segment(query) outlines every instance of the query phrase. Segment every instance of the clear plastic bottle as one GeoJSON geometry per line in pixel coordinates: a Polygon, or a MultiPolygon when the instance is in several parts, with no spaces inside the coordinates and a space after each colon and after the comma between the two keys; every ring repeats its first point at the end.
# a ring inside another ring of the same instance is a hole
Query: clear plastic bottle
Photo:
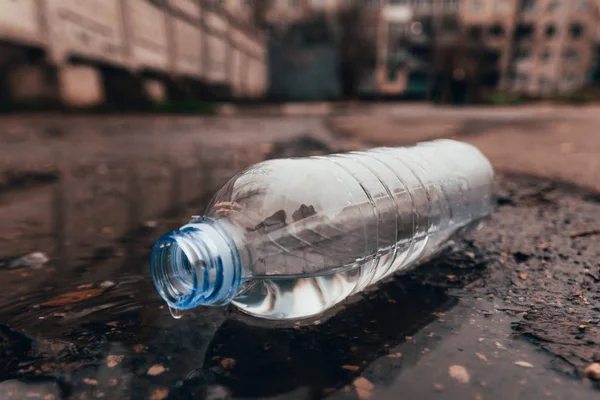
{"type": "Polygon", "coordinates": [[[442,248],[443,244],[460,232],[474,226],[492,210],[493,170],[488,160],[473,146],[450,140],[439,140],[404,148],[377,148],[369,151],[318,157],[270,160],[252,166],[235,176],[219,190],[212,200],[205,217],[198,217],[178,230],[166,234],[155,245],[152,252],[151,268],[154,284],[176,317],[183,310],[203,305],[222,305],[232,303],[246,314],[269,319],[297,319],[316,315],[389,275],[409,267],[442,248]]]}

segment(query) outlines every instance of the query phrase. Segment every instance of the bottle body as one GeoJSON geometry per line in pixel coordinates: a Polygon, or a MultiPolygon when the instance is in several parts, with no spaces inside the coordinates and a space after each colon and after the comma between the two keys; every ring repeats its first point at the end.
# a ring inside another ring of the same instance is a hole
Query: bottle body
{"type": "Polygon", "coordinates": [[[362,152],[301,159],[270,160],[251,167],[231,179],[214,197],[207,211],[207,217],[221,226],[229,235],[230,245],[237,253],[239,282],[231,301],[244,312],[264,318],[301,318],[315,315],[397,271],[403,270],[439,250],[441,246],[460,231],[474,224],[491,212],[493,171],[486,158],[473,146],[449,140],[442,140],[405,148],[383,148],[362,152]]]}

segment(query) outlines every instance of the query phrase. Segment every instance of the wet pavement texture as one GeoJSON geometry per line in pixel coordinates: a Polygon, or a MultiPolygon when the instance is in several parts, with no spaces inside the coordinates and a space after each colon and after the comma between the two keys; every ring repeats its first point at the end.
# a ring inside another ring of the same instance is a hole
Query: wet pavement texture
{"type": "Polygon", "coordinates": [[[516,174],[499,174],[497,189],[498,209],[479,230],[412,272],[385,281],[308,324],[276,329],[246,318],[231,309],[203,308],[187,313],[180,321],[172,318],[155,291],[148,272],[148,254],[153,243],[162,233],[180,226],[200,212],[212,194],[232,173],[264,158],[327,153],[348,147],[328,135],[323,121],[312,119],[234,121],[235,129],[245,131],[241,138],[224,137],[231,126],[218,121],[175,119],[109,121],[94,129],[94,121],[77,118],[71,120],[37,119],[25,125],[14,119],[1,126],[12,131],[13,144],[32,151],[12,152],[4,160],[5,179],[0,194],[0,394],[6,399],[227,399],[250,398],[297,399],[349,399],[444,398],[489,399],[520,398],[584,399],[598,397],[598,384],[584,376],[584,368],[600,359],[600,268],[597,243],[600,225],[600,195],[559,181],[516,174]],[[24,141],[19,130],[38,130],[24,141]]]}

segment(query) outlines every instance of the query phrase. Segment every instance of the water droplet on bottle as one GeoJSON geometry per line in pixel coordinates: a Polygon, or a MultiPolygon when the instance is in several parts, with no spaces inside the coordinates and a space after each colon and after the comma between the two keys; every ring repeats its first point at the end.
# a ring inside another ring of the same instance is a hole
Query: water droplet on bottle
{"type": "Polygon", "coordinates": [[[169,306],[169,311],[173,318],[178,319],[182,318],[185,312],[185,310],[172,307],[169,306]]]}

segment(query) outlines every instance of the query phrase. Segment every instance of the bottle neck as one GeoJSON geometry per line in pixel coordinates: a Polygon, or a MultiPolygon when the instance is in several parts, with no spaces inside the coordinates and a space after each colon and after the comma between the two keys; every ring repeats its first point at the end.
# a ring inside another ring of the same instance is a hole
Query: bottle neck
{"type": "Polygon", "coordinates": [[[177,230],[168,233],[158,240],[152,249],[151,258],[151,273],[155,286],[162,297],[170,307],[178,309],[189,309],[203,305],[223,305],[229,303],[237,293],[241,283],[242,275],[242,268],[238,250],[232,238],[219,222],[210,218],[201,217],[177,230]]]}

